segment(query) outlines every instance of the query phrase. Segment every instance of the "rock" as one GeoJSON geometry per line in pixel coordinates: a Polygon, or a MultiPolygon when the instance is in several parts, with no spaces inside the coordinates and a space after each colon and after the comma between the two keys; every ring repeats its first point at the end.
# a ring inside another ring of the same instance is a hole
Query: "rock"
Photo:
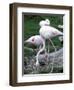
{"type": "MultiPolygon", "coordinates": [[[[40,56],[39,54],[39,62],[40,64],[37,68],[35,64],[36,63],[36,59],[37,58],[33,57],[29,60],[28,59],[28,64],[26,64],[26,68],[24,68],[24,74],[33,74],[46,73],[50,73],[50,72],[53,66],[53,68],[54,68],[52,73],[60,73],[61,72],[62,74],[63,70],[63,48],[55,52],[50,53],[46,56],[48,56],[48,58],[45,58],[45,56],[41,54],[40,56]],[[54,62],[53,63],[53,61],[54,61],[54,62]]],[[[25,67],[25,66],[24,65],[24,67],[25,67]]]]}

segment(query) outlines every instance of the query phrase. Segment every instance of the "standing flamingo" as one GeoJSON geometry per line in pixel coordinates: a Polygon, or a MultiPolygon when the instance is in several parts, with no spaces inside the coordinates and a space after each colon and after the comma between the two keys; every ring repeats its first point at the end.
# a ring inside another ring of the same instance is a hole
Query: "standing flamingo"
{"type": "Polygon", "coordinates": [[[40,65],[39,64],[39,62],[38,57],[41,52],[45,50],[45,56],[47,59],[47,55],[45,47],[45,41],[40,35],[36,35],[29,38],[29,39],[24,42],[26,42],[32,44],[33,44],[40,47],[40,49],[38,52],[36,56],[36,66],[40,65]],[[44,47],[41,48],[42,45],[44,47]]]}
{"type": "MultiPolygon", "coordinates": [[[[50,41],[55,50],[56,53],[56,49],[51,39],[52,38],[59,35],[63,35],[64,34],[57,29],[51,26],[50,27],[50,22],[47,18],[46,20],[42,21],[44,20],[40,21],[40,23],[39,24],[41,28],[40,28],[39,32],[41,36],[42,37],[46,40],[47,39],[50,41]]],[[[53,66],[51,71],[52,73],[53,70],[53,66]]],[[[53,61],[52,65],[54,63],[54,59],[53,61]]]]}
{"type": "Polygon", "coordinates": [[[49,22],[47,18],[44,22],[42,19],[42,22],[41,20],[39,24],[41,27],[39,31],[40,35],[45,39],[46,39],[50,40],[51,44],[53,45],[54,49],[56,49],[52,41],[51,42],[51,37],[52,38],[56,36],[62,35],[64,34],[57,29],[51,26],[50,25],[50,20],[49,22]],[[43,23],[44,23],[44,24],[43,25],[43,23]]]}

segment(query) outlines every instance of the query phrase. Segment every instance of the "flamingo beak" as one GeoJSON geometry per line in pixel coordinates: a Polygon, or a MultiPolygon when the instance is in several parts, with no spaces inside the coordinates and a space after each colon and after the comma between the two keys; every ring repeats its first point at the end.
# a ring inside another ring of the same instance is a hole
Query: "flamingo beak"
{"type": "Polygon", "coordinates": [[[29,40],[24,41],[25,45],[26,43],[30,44],[33,43],[29,40]]]}
{"type": "Polygon", "coordinates": [[[24,42],[24,43],[28,43],[30,41],[27,40],[25,41],[24,42]]]}

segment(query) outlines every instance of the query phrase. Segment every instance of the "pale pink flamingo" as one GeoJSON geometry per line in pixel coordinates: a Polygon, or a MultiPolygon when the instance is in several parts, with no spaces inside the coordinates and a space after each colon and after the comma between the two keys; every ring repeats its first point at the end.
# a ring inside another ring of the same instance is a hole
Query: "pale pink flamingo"
{"type": "Polygon", "coordinates": [[[56,51],[56,49],[52,41],[51,42],[51,37],[52,38],[56,36],[62,35],[64,34],[57,29],[51,26],[50,27],[50,22],[47,18],[44,22],[42,19],[42,22],[41,20],[39,24],[40,26],[41,27],[39,31],[39,32],[42,38],[43,37],[45,39],[46,39],[50,40],[50,41],[54,48],[56,51]],[[44,24],[43,25],[43,23],[44,23],[44,24]]]}
{"type": "Polygon", "coordinates": [[[39,62],[38,57],[41,52],[45,50],[45,56],[47,59],[47,55],[45,47],[45,39],[43,39],[40,35],[36,35],[29,38],[29,39],[24,42],[28,43],[33,44],[40,47],[39,50],[40,49],[37,54],[36,57],[36,66],[40,65],[39,64],[39,62]],[[44,47],[41,48],[42,45],[44,47]]]}
{"type": "MultiPolygon", "coordinates": [[[[55,50],[56,53],[56,49],[51,39],[52,38],[59,35],[63,35],[64,34],[57,29],[51,26],[50,25],[50,21],[47,19],[45,20],[40,21],[39,25],[40,25],[41,28],[40,28],[39,32],[41,36],[42,37],[46,40],[47,39],[50,41],[55,50]]],[[[52,73],[53,70],[53,66],[51,71],[52,73]]],[[[54,63],[54,59],[53,61],[52,65],[54,63]]],[[[45,43],[45,42],[44,41],[44,43],[45,43]]]]}

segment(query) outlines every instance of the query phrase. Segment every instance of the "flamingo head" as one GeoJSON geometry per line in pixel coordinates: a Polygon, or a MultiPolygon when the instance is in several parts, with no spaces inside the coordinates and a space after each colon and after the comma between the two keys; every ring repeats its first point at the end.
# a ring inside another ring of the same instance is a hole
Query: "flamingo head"
{"type": "Polygon", "coordinates": [[[49,25],[50,25],[50,20],[49,19],[45,19],[46,24],[49,25]]]}
{"type": "Polygon", "coordinates": [[[45,26],[49,26],[50,25],[50,21],[47,19],[40,21],[40,24],[39,22],[40,27],[45,26]]]}
{"type": "Polygon", "coordinates": [[[35,44],[35,39],[36,38],[32,37],[30,38],[24,42],[27,42],[25,43],[35,44]]]}
{"type": "Polygon", "coordinates": [[[43,19],[41,22],[40,20],[39,26],[41,27],[45,25],[45,21],[43,19]]]}

